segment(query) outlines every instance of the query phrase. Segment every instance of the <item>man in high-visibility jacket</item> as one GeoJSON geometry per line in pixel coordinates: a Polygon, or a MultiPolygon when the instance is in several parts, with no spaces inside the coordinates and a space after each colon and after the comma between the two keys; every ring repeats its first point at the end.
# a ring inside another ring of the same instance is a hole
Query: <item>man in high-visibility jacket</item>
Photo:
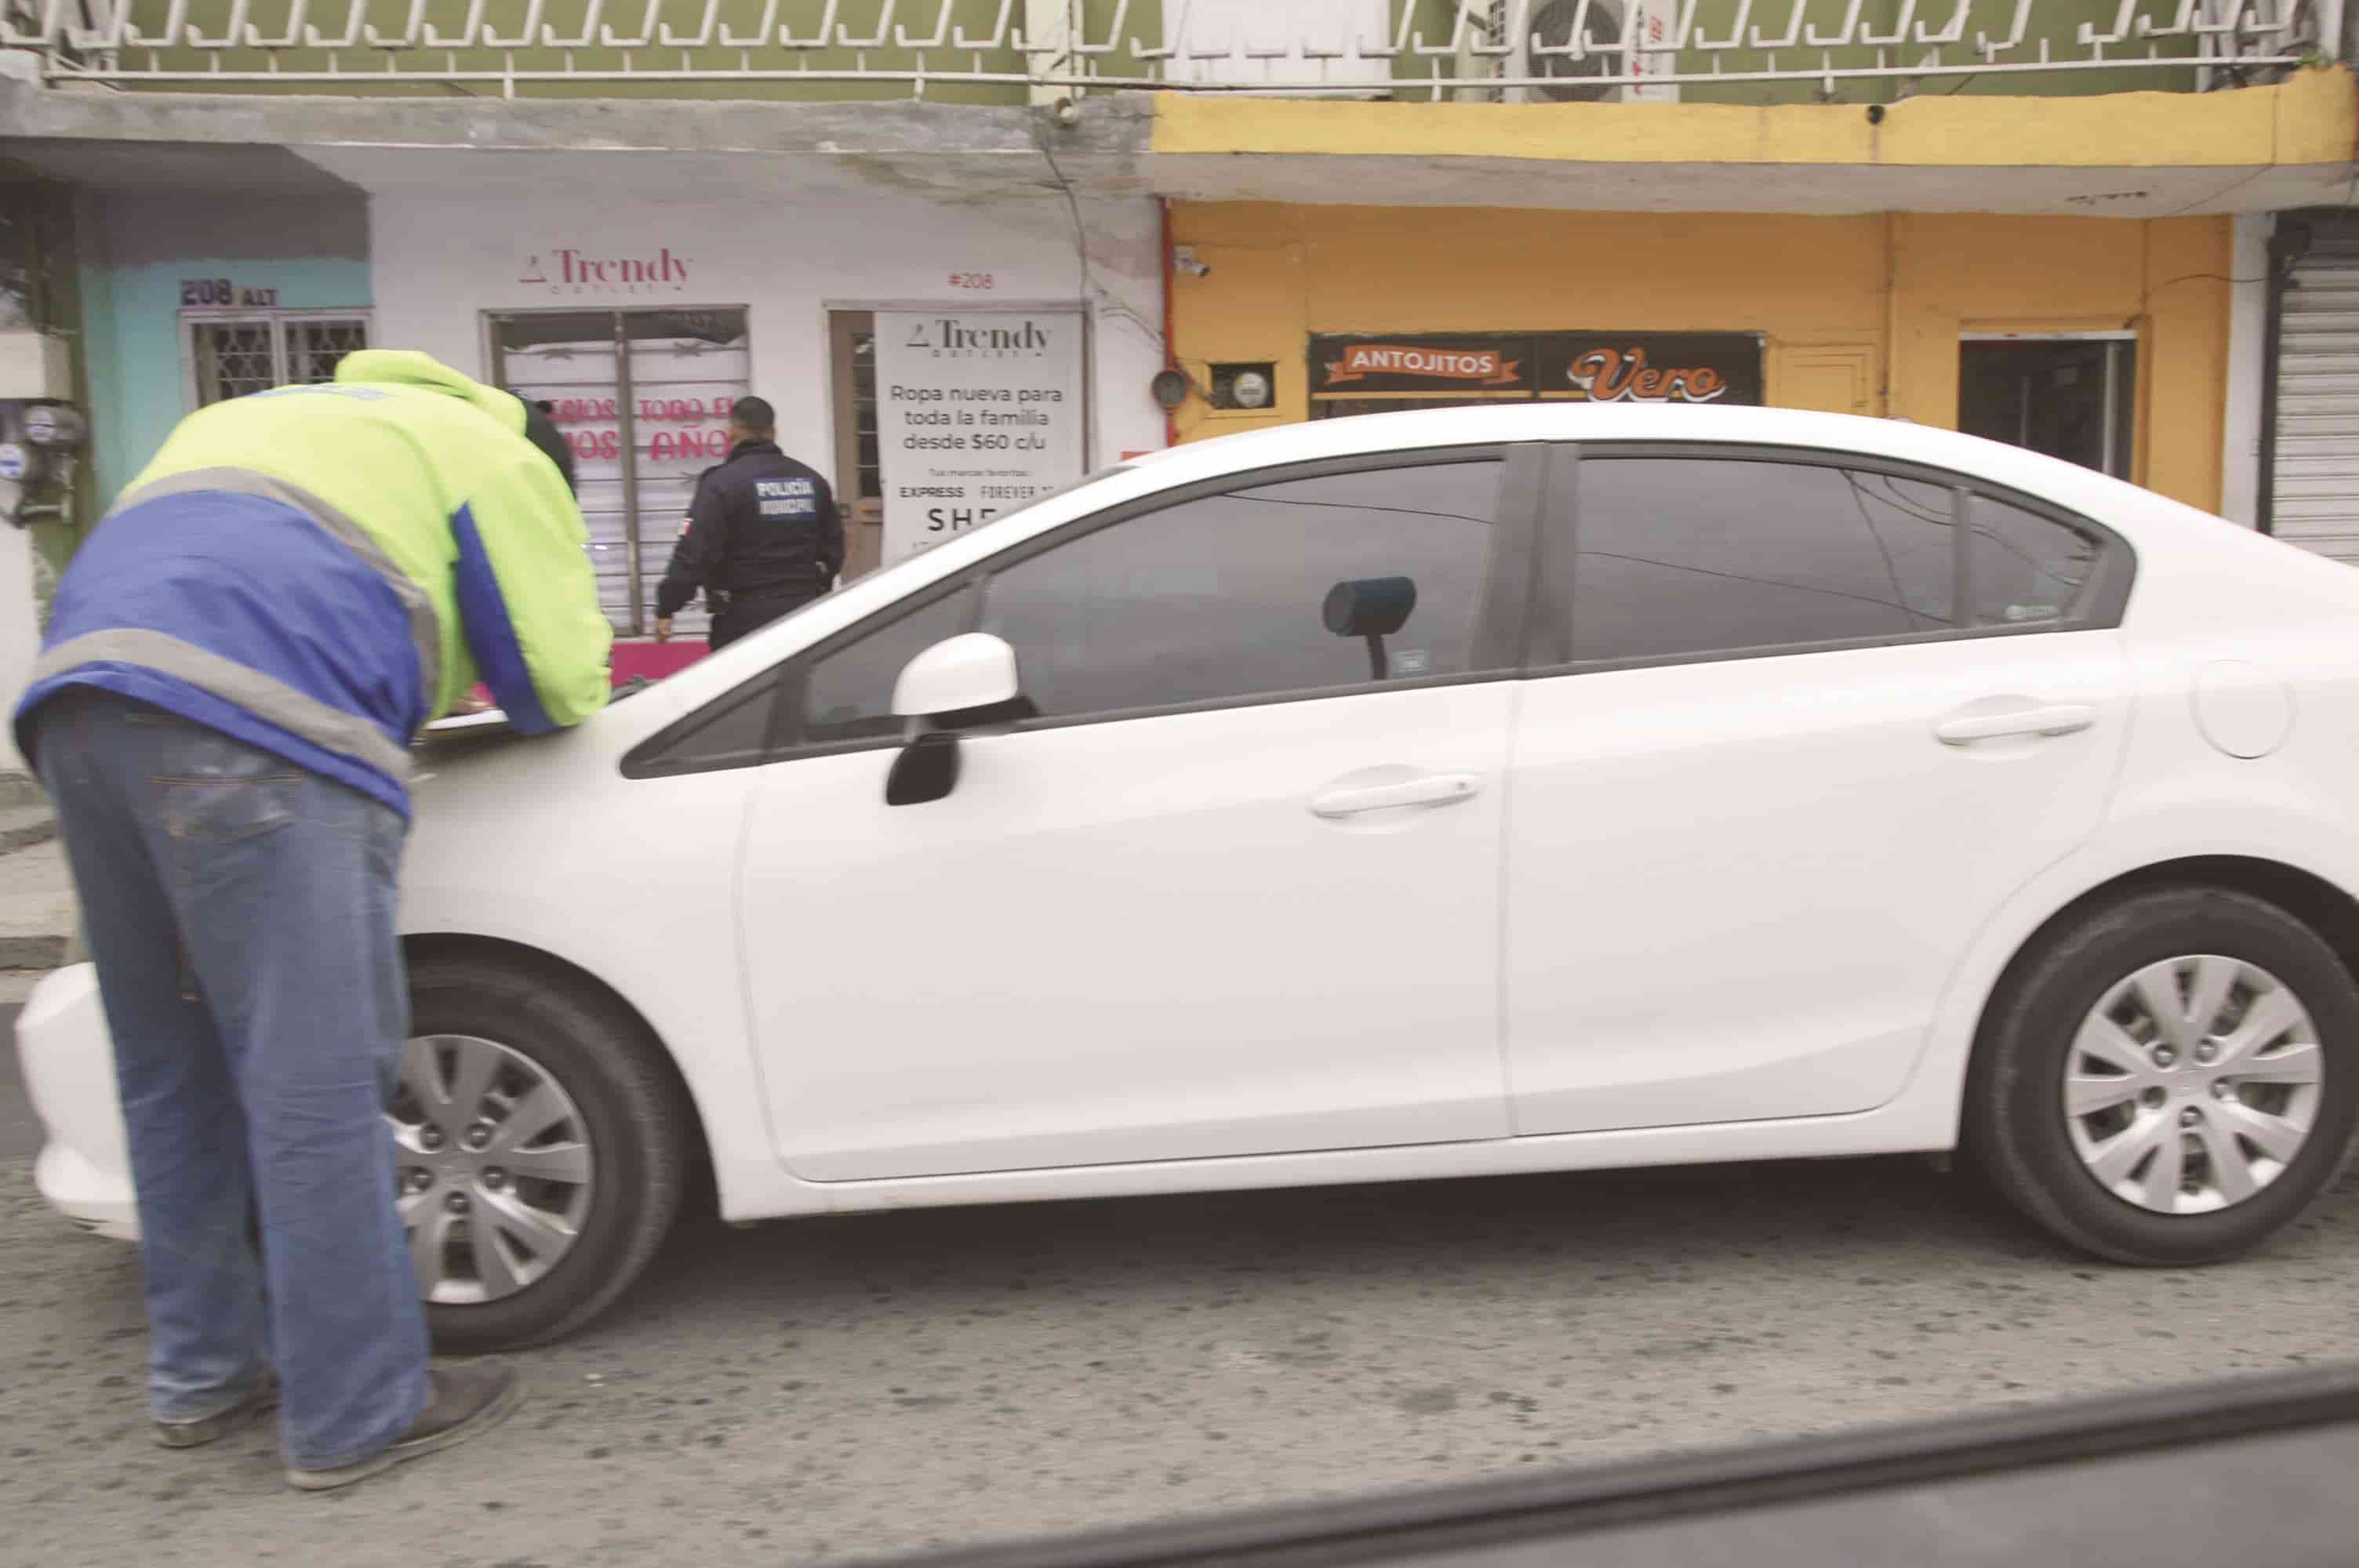
{"type": "Polygon", "coordinates": [[[306,1490],[339,1487],[486,1430],[516,1402],[515,1372],[499,1363],[429,1369],[423,1309],[396,1203],[386,1102],[399,1070],[408,1004],[395,914],[411,741],[481,677],[518,730],[532,734],[582,721],[607,701],[610,631],[599,607],[582,516],[546,443],[555,432],[514,398],[414,353],[364,350],[343,360],[333,384],[285,388],[210,406],[185,420],[82,547],[60,583],[48,637],[15,726],[57,809],[112,1030],[142,1233],[156,1439],[170,1447],[198,1446],[277,1404],[289,1481],[306,1490]]]}

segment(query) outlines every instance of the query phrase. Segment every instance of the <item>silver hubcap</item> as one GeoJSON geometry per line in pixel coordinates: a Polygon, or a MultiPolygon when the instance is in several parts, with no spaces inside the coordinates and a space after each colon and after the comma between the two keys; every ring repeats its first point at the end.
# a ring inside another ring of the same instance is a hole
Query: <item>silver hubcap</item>
{"type": "Polygon", "coordinates": [[[2063,1084],[2063,1107],[2073,1144],[2091,1173],[2116,1197],[2156,1213],[2184,1215],[2222,1210],[2246,1200],[2282,1174],[2306,1142],[2317,1116],[2322,1076],[2321,1054],[2314,1022],[2298,997],[2272,974],[2243,960],[2209,955],[2177,957],[2147,966],[2114,986],[2086,1017],[2075,1037],[2063,1084]]]}
{"type": "Polygon", "coordinates": [[[431,1034],[406,1043],[398,1096],[388,1112],[397,1144],[397,1205],[408,1231],[411,1257],[422,1296],[442,1304],[478,1304],[512,1295],[542,1277],[566,1255],[577,1240],[592,1195],[592,1160],[586,1124],[572,1101],[545,1071],[508,1046],[470,1036],[431,1034]]]}

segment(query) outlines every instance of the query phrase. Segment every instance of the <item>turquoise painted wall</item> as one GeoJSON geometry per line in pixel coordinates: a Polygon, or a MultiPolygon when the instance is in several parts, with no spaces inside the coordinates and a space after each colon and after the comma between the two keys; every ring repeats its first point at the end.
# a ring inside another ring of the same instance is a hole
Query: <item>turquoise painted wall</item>
{"type": "Polygon", "coordinates": [[[241,288],[277,288],[278,307],[290,309],[364,309],[371,305],[370,266],[364,260],[343,258],[287,260],[194,258],[117,267],[85,263],[80,269],[86,337],[85,353],[92,416],[92,459],[102,507],[136,476],[190,408],[180,328],[180,283],[185,278],[226,278],[241,288]]]}

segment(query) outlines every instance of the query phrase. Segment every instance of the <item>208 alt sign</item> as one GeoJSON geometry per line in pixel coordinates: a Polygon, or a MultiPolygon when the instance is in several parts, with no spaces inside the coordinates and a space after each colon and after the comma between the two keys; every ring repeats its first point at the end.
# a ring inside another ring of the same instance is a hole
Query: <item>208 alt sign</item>
{"type": "Polygon", "coordinates": [[[1079,313],[877,312],[875,321],[885,563],[906,558],[1080,479],[1083,465],[1082,325],[1079,313]]]}

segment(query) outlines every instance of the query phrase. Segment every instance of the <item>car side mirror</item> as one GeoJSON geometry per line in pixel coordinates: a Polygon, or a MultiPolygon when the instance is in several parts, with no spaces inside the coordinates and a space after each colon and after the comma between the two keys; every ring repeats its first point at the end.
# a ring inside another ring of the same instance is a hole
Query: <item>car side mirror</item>
{"type": "Polygon", "coordinates": [[[973,633],[953,636],[927,648],[903,667],[895,685],[891,711],[898,718],[929,719],[939,725],[953,724],[971,712],[1003,708],[1019,697],[1019,686],[1015,651],[1005,640],[990,633],[973,633]]]}
{"type": "Polygon", "coordinates": [[[961,772],[960,728],[1027,717],[1032,709],[1021,695],[1014,650],[1003,638],[978,633],[953,636],[926,649],[905,665],[896,682],[892,706],[894,714],[909,721],[913,730],[888,773],[885,801],[894,806],[923,804],[944,798],[954,790],[961,772]]]}

